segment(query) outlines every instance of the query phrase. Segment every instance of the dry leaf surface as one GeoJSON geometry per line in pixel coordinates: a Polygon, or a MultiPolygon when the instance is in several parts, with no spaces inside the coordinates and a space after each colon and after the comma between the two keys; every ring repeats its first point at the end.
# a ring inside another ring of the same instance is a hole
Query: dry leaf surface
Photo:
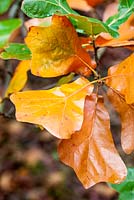
{"type": "Polygon", "coordinates": [[[54,15],[52,18],[52,22],[51,26],[47,27],[31,27],[30,31],[26,39],[26,42],[32,53],[32,59],[31,70],[34,75],[45,77],[54,77],[66,74],[73,71],[74,72],[86,75],[89,75],[91,72],[89,68],[90,67],[92,67],[91,60],[91,59],[87,52],[81,47],[81,43],[77,34],[73,26],[68,19],[64,16],[60,16],[54,15]]]}
{"type": "Polygon", "coordinates": [[[117,151],[114,144],[110,130],[110,122],[108,113],[104,106],[102,99],[97,98],[96,94],[92,94],[91,96],[87,96],[85,102],[84,115],[84,119],[83,124],[81,130],[76,132],[72,135],[71,139],[66,140],[62,140],[60,144],[58,150],[60,159],[66,164],[72,167],[76,173],[78,177],[84,186],[86,188],[90,187],[99,182],[104,182],[102,181],[113,183],[117,183],[122,182],[126,175],[126,168],[117,151]]]}
{"type": "Polygon", "coordinates": [[[81,127],[83,119],[83,112],[85,96],[89,93],[89,94],[92,92],[93,88],[88,80],[83,78],[80,78],[75,81],[69,84],[65,84],[60,87],[57,87],[49,90],[35,91],[27,91],[14,94],[11,97],[12,102],[16,105],[16,118],[20,121],[33,123],[41,125],[49,131],[50,133],[59,138],[70,138],[71,134],[76,130],[79,130],[81,127]]]}

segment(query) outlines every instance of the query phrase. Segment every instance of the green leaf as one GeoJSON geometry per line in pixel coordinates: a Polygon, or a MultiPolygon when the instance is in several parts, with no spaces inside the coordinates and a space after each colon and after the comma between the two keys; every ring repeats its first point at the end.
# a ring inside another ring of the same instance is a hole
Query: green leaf
{"type": "Polygon", "coordinates": [[[30,17],[35,17],[40,18],[50,16],[57,12],[58,12],[64,15],[68,16],[68,17],[77,30],[77,32],[84,33],[90,35],[96,35],[102,32],[106,32],[110,33],[113,37],[118,37],[118,32],[111,29],[104,23],[96,19],[87,17],[81,16],[77,13],[72,10],[68,5],[66,1],[66,0],[24,0],[22,4],[22,11],[30,17]]]}
{"type": "Polygon", "coordinates": [[[9,8],[12,2],[12,0],[1,0],[0,3],[0,14],[2,14],[6,12],[9,8]]]}
{"type": "Polygon", "coordinates": [[[0,21],[0,48],[3,48],[7,43],[11,36],[13,32],[21,26],[22,22],[20,19],[7,19],[9,20],[0,21]]]}
{"type": "Polygon", "coordinates": [[[14,43],[10,43],[9,45],[5,47],[4,51],[0,54],[0,58],[7,60],[10,59],[27,60],[31,59],[31,53],[28,47],[24,44],[14,43]]]}
{"type": "Polygon", "coordinates": [[[69,14],[71,13],[76,14],[76,12],[71,9],[67,3],[66,0],[24,0],[22,4],[22,8],[21,8],[24,13],[28,16],[32,18],[42,18],[50,16],[57,12],[59,12],[63,14],[69,14]]]}
{"type": "Polygon", "coordinates": [[[119,198],[119,200],[133,200],[134,198],[134,168],[128,168],[128,174],[126,180],[120,184],[110,184],[110,186],[118,192],[120,193],[119,198]]]}
{"type": "Polygon", "coordinates": [[[88,35],[96,35],[102,32],[106,32],[111,34],[114,37],[118,37],[118,32],[111,29],[104,23],[99,20],[94,18],[90,18],[88,17],[82,16],[71,14],[69,15],[67,15],[70,20],[76,29],[78,29],[78,31],[82,32],[88,35]]]}
{"type": "Polygon", "coordinates": [[[132,4],[133,4],[133,0],[119,0],[119,4],[118,11],[120,11],[122,9],[127,9],[131,8],[132,4]]]}
{"type": "Polygon", "coordinates": [[[68,83],[73,80],[75,73],[71,72],[73,73],[71,73],[68,75],[61,78],[60,79],[57,84],[57,86],[60,86],[64,84],[68,83]]]}
{"type": "Polygon", "coordinates": [[[120,0],[119,8],[118,9],[118,13],[114,15],[109,18],[108,19],[106,22],[106,23],[108,26],[110,28],[115,31],[119,29],[119,26],[127,20],[132,13],[134,13],[134,1],[132,0],[120,0]]]}

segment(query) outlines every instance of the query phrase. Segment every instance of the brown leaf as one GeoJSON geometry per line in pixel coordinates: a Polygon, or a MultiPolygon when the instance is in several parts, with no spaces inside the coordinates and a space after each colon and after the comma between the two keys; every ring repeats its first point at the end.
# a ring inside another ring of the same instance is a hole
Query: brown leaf
{"type": "Polygon", "coordinates": [[[74,72],[79,73],[84,75],[88,75],[92,72],[90,70],[92,67],[91,59],[87,52],[81,47],[81,44],[77,34],[73,26],[68,19],[64,16],[60,16],[54,15],[52,19],[52,23],[51,26],[47,27],[32,27],[30,30],[26,39],[26,42],[32,53],[32,59],[31,70],[34,75],[45,77],[53,77],[63,75],[73,71],[74,72]]]}
{"type": "Polygon", "coordinates": [[[87,94],[92,92],[93,88],[92,84],[88,80],[83,78],[80,78],[75,81],[69,84],[65,84],[60,87],[56,87],[50,90],[30,91],[21,92],[11,95],[11,101],[15,104],[16,108],[16,116],[18,121],[28,122],[37,124],[41,125],[45,128],[52,134],[59,138],[69,138],[75,130],[80,130],[82,124],[83,118],[84,101],[87,94]]]}
{"type": "Polygon", "coordinates": [[[125,153],[130,154],[134,149],[134,105],[130,105],[126,104],[124,97],[119,92],[115,91],[115,93],[110,87],[107,93],[109,99],[112,104],[115,108],[118,113],[119,113],[121,121],[122,128],[121,133],[121,141],[122,147],[125,153]]]}
{"type": "Polygon", "coordinates": [[[130,55],[130,56],[120,63],[114,66],[109,68],[108,73],[109,76],[111,76],[111,78],[107,79],[106,84],[115,89],[116,90],[118,90],[121,94],[125,95],[126,102],[129,104],[130,104],[134,103],[134,53],[130,55]]]}
{"type": "Polygon", "coordinates": [[[60,144],[58,149],[60,158],[64,163],[72,167],[76,173],[78,177],[84,186],[86,188],[90,187],[99,182],[105,181],[112,183],[117,183],[122,182],[126,175],[126,168],[117,151],[114,145],[112,137],[110,130],[110,124],[109,117],[108,113],[105,108],[103,102],[101,98],[97,98],[96,94],[94,94],[86,97],[84,112],[84,119],[83,124],[81,130],[76,132],[72,135],[71,139],[66,140],[62,140],[60,144]]]}

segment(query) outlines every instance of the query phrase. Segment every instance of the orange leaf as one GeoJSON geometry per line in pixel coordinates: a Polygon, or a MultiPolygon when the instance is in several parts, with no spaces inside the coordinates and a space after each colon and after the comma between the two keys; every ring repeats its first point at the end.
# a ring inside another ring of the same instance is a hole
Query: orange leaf
{"type": "Polygon", "coordinates": [[[108,113],[105,108],[101,98],[97,99],[96,95],[94,94],[87,97],[85,103],[84,115],[84,119],[82,127],[80,131],[76,132],[72,135],[71,139],[67,140],[62,140],[60,144],[58,149],[60,158],[64,163],[72,167],[75,171],[78,177],[84,186],[86,188],[90,187],[99,182],[106,181],[106,182],[117,183],[122,182],[126,175],[126,168],[117,151],[114,145],[110,130],[110,122],[108,113]]]}
{"type": "Polygon", "coordinates": [[[101,47],[127,47],[132,50],[133,50],[134,42],[134,41],[129,41],[125,40],[121,41],[116,39],[110,40],[105,40],[103,37],[99,36],[96,40],[96,46],[101,47]]]}
{"type": "Polygon", "coordinates": [[[23,89],[24,86],[27,80],[27,72],[30,68],[30,62],[32,61],[28,60],[24,60],[26,61],[21,61],[17,67],[15,71],[14,75],[11,80],[9,85],[6,91],[5,97],[7,97],[9,94],[20,91],[22,89],[23,89]]]}
{"type": "Polygon", "coordinates": [[[38,76],[47,77],[53,77],[63,75],[73,71],[86,75],[88,75],[92,72],[88,69],[91,68],[91,59],[87,52],[81,47],[81,44],[77,34],[74,28],[68,19],[64,16],[60,16],[54,15],[52,19],[52,25],[48,27],[32,27],[30,30],[26,39],[26,42],[32,53],[32,60],[31,69],[33,74],[38,76]]]}
{"type": "Polygon", "coordinates": [[[119,113],[121,120],[122,127],[121,134],[121,141],[122,147],[125,152],[125,153],[130,154],[134,149],[134,105],[130,105],[126,104],[124,97],[122,95],[115,91],[115,92],[111,89],[109,89],[107,93],[109,99],[112,104],[115,108],[118,113],[119,113]]]}
{"type": "Polygon", "coordinates": [[[112,67],[110,67],[108,71],[108,75],[112,77],[108,79],[107,78],[106,84],[113,88],[117,90],[122,94],[124,95],[127,103],[130,104],[134,103],[134,54],[131,54],[130,56],[120,63],[112,67]]]}
{"type": "Polygon", "coordinates": [[[49,131],[49,132],[57,137],[62,138],[70,138],[71,134],[76,130],[79,130],[81,127],[83,119],[83,114],[84,100],[87,93],[91,93],[93,89],[93,85],[92,87],[91,84],[88,80],[83,78],[80,78],[76,80],[76,81],[69,84],[65,84],[60,87],[56,87],[52,89],[48,90],[40,91],[27,91],[14,94],[11,97],[12,102],[15,104],[17,113],[16,114],[17,119],[20,121],[33,123],[41,125],[49,131]]]}
{"type": "Polygon", "coordinates": [[[68,3],[70,7],[77,10],[81,10],[87,12],[91,10],[91,8],[87,2],[86,0],[76,0],[78,1],[74,0],[67,0],[68,3]]]}
{"type": "Polygon", "coordinates": [[[70,7],[77,10],[81,10],[87,12],[91,10],[91,5],[93,7],[97,6],[97,5],[102,3],[104,0],[76,0],[78,1],[74,0],[67,0],[68,3],[70,7]]]}
{"type": "Polygon", "coordinates": [[[86,0],[89,5],[93,7],[94,7],[102,3],[104,0],[86,0]]]}

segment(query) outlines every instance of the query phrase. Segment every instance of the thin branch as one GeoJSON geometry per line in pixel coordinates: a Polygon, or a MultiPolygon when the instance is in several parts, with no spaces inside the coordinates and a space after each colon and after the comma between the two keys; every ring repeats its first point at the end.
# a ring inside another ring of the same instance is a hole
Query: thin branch
{"type": "Polygon", "coordinates": [[[87,63],[80,57],[76,55],[80,61],[84,64],[93,72],[94,76],[98,79],[100,77],[96,71],[87,63]]]}

